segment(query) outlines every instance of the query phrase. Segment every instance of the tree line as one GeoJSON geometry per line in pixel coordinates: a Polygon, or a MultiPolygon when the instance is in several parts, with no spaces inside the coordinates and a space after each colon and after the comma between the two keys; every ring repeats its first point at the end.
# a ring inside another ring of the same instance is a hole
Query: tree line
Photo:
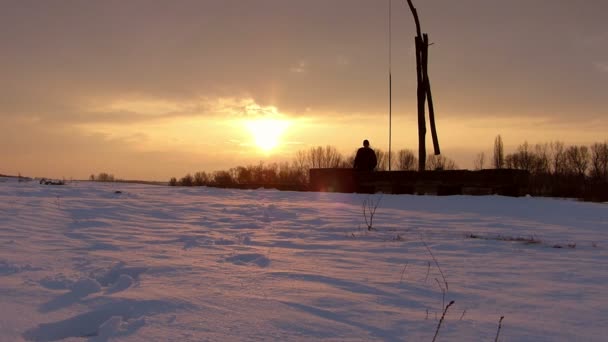
{"type": "MultiPolygon", "coordinates": [[[[535,175],[575,176],[587,178],[597,181],[608,181],[608,141],[594,143],[590,146],[580,145],[566,146],[563,142],[557,141],[549,143],[538,143],[532,146],[527,141],[519,145],[513,153],[505,155],[502,139],[499,134],[495,139],[491,167],[498,169],[504,168],[525,170],[535,175]]],[[[483,169],[485,159],[482,152],[475,159],[475,169],[483,169]]]]}
{"type": "Polygon", "coordinates": [[[89,178],[90,181],[108,182],[112,182],[116,181],[116,180],[113,174],[105,173],[106,172],[102,172],[97,175],[97,176],[93,174],[90,175],[89,178]]]}
{"type": "MultiPolygon", "coordinates": [[[[608,141],[594,143],[589,146],[581,145],[567,145],[559,141],[544,143],[530,144],[526,141],[518,146],[512,153],[505,153],[502,137],[498,135],[495,139],[492,154],[488,159],[483,151],[474,157],[474,169],[514,169],[525,170],[530,173],[529,190],[531,195],[564,197],[593,198],[605,198],[608,193],[608,141]]],[[[175,186],[202,186],[246,188],[268,187],[287,190],[306,190],[309,180],[309,168],[353,168],[356,151],[345,156],[332,146],[318,146],[296,152],[291,162],[273,163],[261,163],[212,172],[199,171],[179,178],[170,178],[169,185],[175,186]]],[[[387,151],[375,149],[378,162],[377,171],[389,170],[389,158],[391,162],[390,170],[417,171],[418,160],[412,150],[404,149],[392,153],[390,159],[387,151]]],[[[426,170],[454,170],[459,168],[453,160],[442,155],[429,155],[426,161],[426,170]]]]}
{"type": "MultiPolygon", "coordinates": [[[[594,143],[589,146],[581,145],[567,145],[559,141],[547,143],[539,143],[532,145],[527,142],[519,145],[513,153],[505,154],[502,139],[500,135],[495,138],[493,152],[490,162],[490,167],[498,169],[503,168],[525,170],[530,173],[528,188],[530,194],[538,196],[567,197],[581,198],[596,201],[608,201],[608,141],[594,143]]],[[[481,168],[484,163],[484,156],[481,152],[475,159],[475,168],[481,168]]]]}
{"type": "MultiPolygon", "coordinates": [[[[170,179],[169,186],[206,186],[229,187],[266,186],[291,186],[295,189],[305,187],[308,183],[309,168],[353,168],[356,151],[346,156],[341,153],[334,147],[330,145],[313,147],[296,152],[291,162],[273,163],[260,163],[252,165],[234,167],[229,169],[212,172],[201,171],[187,174],[179,179],[174,177],[170,179]]],[[[404,149],[397,152],[391,152],[391,170],[398,170],[413,171],[417,169],[418,161],[412,150],[404,149]]],[[[427,157],[426,165],[428,170],[435,170],[439,169],[448,170],[457,169],[457,164],[452,160],[443,156],[432,156],[427,157]]],[[[389,170],[389,153],[380,149],[374,149],[378,163],[376,170],[381,171],[389,170]]]]}

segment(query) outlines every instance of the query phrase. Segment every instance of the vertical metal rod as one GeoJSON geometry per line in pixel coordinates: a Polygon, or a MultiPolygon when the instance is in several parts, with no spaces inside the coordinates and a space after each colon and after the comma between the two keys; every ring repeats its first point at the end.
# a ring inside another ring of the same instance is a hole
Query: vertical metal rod
{"type": "Polygon", "coordinates": [[[392,141],[392,27],[391,22],[392,18],[391,14],[392,10],[392,0],[389,0],[389,21],[388,19],[389,27],[389,57],[388,55],[389,63],[389,140],[388,163],[388,170],[391,171],[391,167],[392,141]]]}

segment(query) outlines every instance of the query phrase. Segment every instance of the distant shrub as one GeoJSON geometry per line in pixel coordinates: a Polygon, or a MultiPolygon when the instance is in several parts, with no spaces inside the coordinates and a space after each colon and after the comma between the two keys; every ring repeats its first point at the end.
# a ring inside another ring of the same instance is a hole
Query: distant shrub
{"type": "Polygon", "coordinates": [[[229,171],[217,171],[213,173],[212,180],[211,184],[216,186],[223,187],[232,186],[230,185],[236,184],[232,175],[229,171]]]}
{"type": "Polygon", "coordinates": [[[454,161],[442,155],[428,155],[426,162],[426,170],[456,170],[457,166],[454,161]]]}
{"type": "Polygon", "coordinates": [[[202,171],[201,172],[197,172],[194,174],[193,181],[193,185],[196,186],[200,186],[207,185],[209,182],[210,178],[208,174],[206,172],[202,171]]]}
{"type": "Polygon", "coordinates": [[[418,160],[414,155],[413,151],[405,149],[397,151],[397,165],[396,169],[406,171],[413,171],[417,170],[418,165],[418,160]]]}
{"type": "Polygon", "coordinates": [[[97,175],[96,180],[94,176],[95,175],[91,175],[92,179],[100,182],[111,182],[115,181],[114,175],[103,172],[97,175]]]}
{"type": "Polygon", "coordinates": [[[189,174],[187,174],[187,175],[181,178],[179,183],[183,186],[193,186],[194,182],[194,178],[189,174]]]}

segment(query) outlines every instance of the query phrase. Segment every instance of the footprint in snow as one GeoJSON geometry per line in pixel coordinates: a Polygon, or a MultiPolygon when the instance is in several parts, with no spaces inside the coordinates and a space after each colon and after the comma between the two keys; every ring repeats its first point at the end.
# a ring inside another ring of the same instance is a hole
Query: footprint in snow
{"type": "Polygon", "coordinates": [[[224,259],[224,261],[232,263],[236,265],[255,265],[264,268],[270,266],[270,259],[263,254],[253,253],[247,254],[240,254],[229,257],[224,259]]]}
{"type": "Polygon", "coordinates": [[[106,291],[106,294],[110,294],[118,292],[123,291],[131,287],[135,282],[135,281],[132,277],[127,274],[121,274],[116,282],[111,285],[106,291]]]}

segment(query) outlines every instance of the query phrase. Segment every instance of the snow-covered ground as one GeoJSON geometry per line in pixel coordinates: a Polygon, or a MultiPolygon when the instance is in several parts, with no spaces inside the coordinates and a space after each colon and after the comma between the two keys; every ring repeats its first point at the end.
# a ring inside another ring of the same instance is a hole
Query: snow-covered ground
{"type": "Polygon", "coordinates": [[[495,341],[499,319],[504,316],[499,341],[607,341],[608,330],[608,205],[556,199],[454,196],[450,197],[281,192],[266,190],[243,191],[206,188],[181,188],[128,184],[76,182],[63,186],[46,186],[33,182],[18,183],[15,179],[0,179],[0,340],[183,341],[432,341],[445,305],[453,300],[440,329],[436,341],[495,341]],[[367,230],[361,204],[365,201],[380,202],[374,218],[372,231],[367,230]]]}

